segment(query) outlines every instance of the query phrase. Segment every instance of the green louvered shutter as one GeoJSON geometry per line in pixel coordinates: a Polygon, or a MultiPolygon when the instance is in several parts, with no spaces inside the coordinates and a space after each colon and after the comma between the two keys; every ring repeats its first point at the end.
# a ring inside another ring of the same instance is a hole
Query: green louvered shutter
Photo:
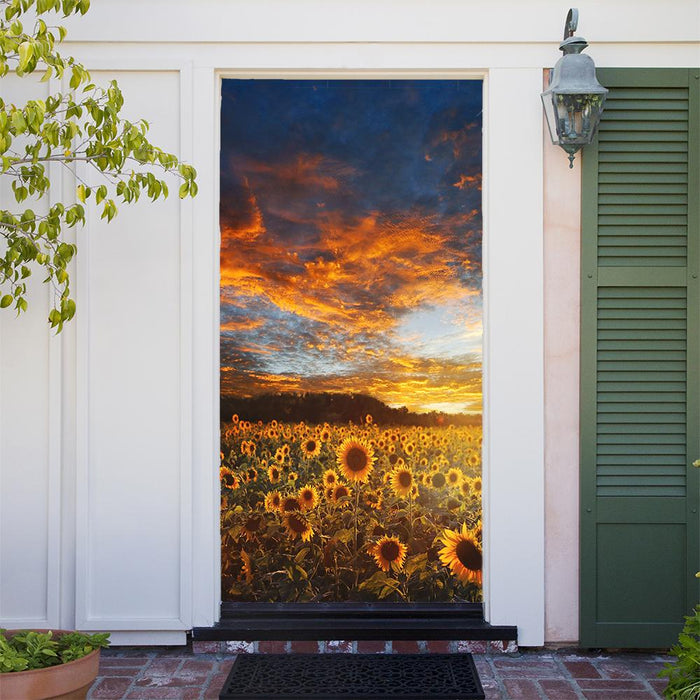
{"type": "Polygon", "coordinates": [[[698,529],[698,470],[691,463],[700,456],[698,436],[700,382],[698,373],[700,322],[699,255],[700,69],[600,69],[597,77],[610,91],[596,142],[583,153],[582,232],[581,418],[581,645],[588,647],[665,647],[675,641],[685,616],[700,599],[695,573],[700,569],[698,529]]]}

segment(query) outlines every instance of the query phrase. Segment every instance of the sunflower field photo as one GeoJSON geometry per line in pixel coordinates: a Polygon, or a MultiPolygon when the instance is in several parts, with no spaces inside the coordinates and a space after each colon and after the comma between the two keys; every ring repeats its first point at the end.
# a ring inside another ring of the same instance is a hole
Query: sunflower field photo
{"type": "Polygon", "coordinates": [[[225,80],[222,92],[221,173],[221,453],[220,458],[222,597],[223,601],[288,602],[394,601],[399,602],[481,601],[482,589],[482,446],[481,133],[482,83],[478,80],[225,80]]]}
{"type": "Polygon", "coordinates": [[[367,415],[365,425],[340,426],[250,422],[235,417],[224,426],[221,475],[223,584],[227,599],[283,602],[369,600],[434,601],[479,600],[482,573],[480,445],[482,432],[478,427],[406,428],[376,426],[367,415]]]}

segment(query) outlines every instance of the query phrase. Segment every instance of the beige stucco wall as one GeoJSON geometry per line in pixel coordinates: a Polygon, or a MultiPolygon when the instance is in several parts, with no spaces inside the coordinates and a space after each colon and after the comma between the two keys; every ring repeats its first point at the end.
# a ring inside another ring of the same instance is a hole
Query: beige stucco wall
{"type": "Polygon", "coordinates": [[[578,579],[579,447],[578,443],[579,403],[580,219],[581,154],[576,157],[573,169],[569,169],[567,156],[560,148],[553,145],[544,129],[544,271],[545,451],[545,641],[551,643],[577,642],[578,638],[578,579]]]}

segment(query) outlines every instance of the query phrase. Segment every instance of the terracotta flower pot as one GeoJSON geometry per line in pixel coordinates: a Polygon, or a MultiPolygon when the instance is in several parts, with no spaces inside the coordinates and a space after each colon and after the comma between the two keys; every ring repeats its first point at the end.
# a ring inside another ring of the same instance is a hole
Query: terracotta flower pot
{"type": "MultiPolygon", "coordinates": [[[[5,700],[46,700],[50,699],[71,700],[84,700],[98,672],[100,650],[98,649],[84,657],[68,663],[42,669],[5,673],[0,673],[0,699],[5,700]]],[[[54,637],[67,633],[62,630],[52,630],[54,637]]],[[[8,637],[19,630],[7,630],[8,637]]],[[[43,633],[49,630],[35,630],[43,633]]]]}

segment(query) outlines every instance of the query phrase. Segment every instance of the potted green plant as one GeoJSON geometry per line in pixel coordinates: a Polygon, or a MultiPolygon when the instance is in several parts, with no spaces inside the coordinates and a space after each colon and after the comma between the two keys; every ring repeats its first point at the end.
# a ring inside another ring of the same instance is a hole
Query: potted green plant
{"type": "Polygon", "coordinates": [[[0,698],[11,700],[45,700],[50,699],[75,700],[84,699],[98,672],[100,648],[108,647],[108,633],[88,634],[55,630],[0,630],[0,698]]]}

